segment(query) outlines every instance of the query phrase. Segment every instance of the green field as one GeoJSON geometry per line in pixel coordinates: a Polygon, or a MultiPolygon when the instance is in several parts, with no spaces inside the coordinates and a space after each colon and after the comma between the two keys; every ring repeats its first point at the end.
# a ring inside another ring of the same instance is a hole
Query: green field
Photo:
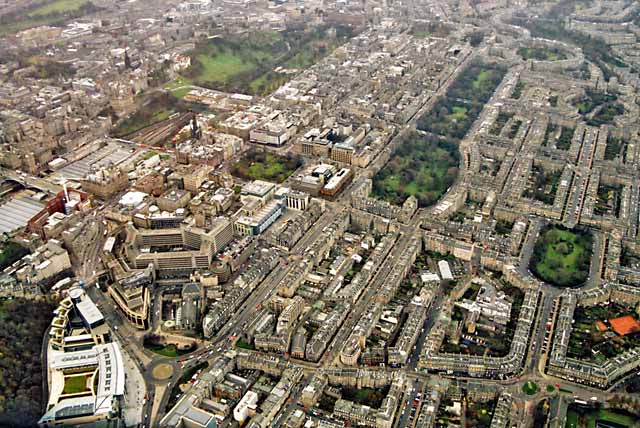
{"type": "Polygon", "coordinates": [[[570,287],[582,284],[588,278],[590,263],[592,242],[592,238],[589,232],[578,230],[570,230],[560,226],[547,226],[541,233],[535,245],[534,252],[530,265],[532,272],[541,279],[550,284],[562,287],[570,287]]]}
{"type": "Polygon", "coordinates": [[[53,14],[61,14],[73,12],[78,11],[85,5],[90,2],[87,0],[55,0],[39,7],[35,9],[26,16],[32,18],[50,15],[53,14]]]}
{"type": "Polygon", "coordinates": [[[532,59],[539,61],[556,61],[563,60],[567,59],[567,55],[561,50],[556,48],[550,47],[541,48],[539,47],[533,47],[529,48],[525,47],[522,47],[517,50],[517,54],[526,60],[532,59]]]}
{"type": "Polygon", "coordinates": [[[80,393],[88,390],[87,385],[87,379],[93,374],[88,374],[84,375],[79,375],[65,378],[65,381],[63,389],[63,394],[71,394],[80,393]]]}
{"type": "Polygon", "coordinates": [[[280,183],[287,179],[302,163],[301,159],[296,157],[285,157],[266,152],[250,151],[240,160],[233,165],[231,169],[231,173],[236,176],[246,180],[263,180],[278,183],[280,183]]]}
{"type": "Polygon", "coordinates": [[[335,34],[326,26],[310,31],[288,30],[283,32],[267,31],[257,31],[246,34],[211,38],[201,43],[190,53],[192,64],[180,77],[181,82],[218,90],[263,95],[271,92],[290,79],[291,74],[275,73],[275,68],[282,67],[289,69],[304,69],[317,62],[351,37],[351,30],[344,28],[337,28],[335,34]]]}
{"type": "Polygon", "coordinates": [[[53,0],[32,9],[26,13],[22,13],[16,16],[10,15],[3,17],[0,21],[0,35],[6,35],[18,32],[29,28],[46,25],[56,26],[60,26],[68,21],[98,10],[98,9],[90,0],[53,0]]]}
{"type": "MultiPolygon", "coordinates": [[[[401,204],[410,196],[415,196],[422,207],[432,205],[437,202],[456,179],[458,172],[459,156],[458,145],[453,142],[435,137],[412,133],[396,150],[389,161],[373,178],[373,196],[395,204],[401,204]]],[[[459,110],[458,114],[462,114],[459,110]]]]}

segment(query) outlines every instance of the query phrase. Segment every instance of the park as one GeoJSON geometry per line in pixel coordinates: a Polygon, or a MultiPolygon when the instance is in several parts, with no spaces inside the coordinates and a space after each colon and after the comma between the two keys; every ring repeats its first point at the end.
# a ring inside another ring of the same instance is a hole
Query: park
{"type": "Polygon", "coordinates": [[[420,206],[424,207],[435,204],[454,182],[458,174],[459,153],[457,144],[448,140],[443,140],[436,137],[412,133],[406,139],[397,149],[387,164],[373,177],[373,196],[395,204],[402,204],[410,195],[417,198],[420,206]]]}
{"type": "Polygon", "coordinates": [[[580,229],[568,229],[559,225],[549,225],[543,229],[535,245],[533,255],[530,264],[531,271],[540,279],[550,284],[560,287],[573,287],[581,285],[586,281],[589,272],[592,244],[592,237],[590,232],[580,229]]]}
{"type": "Polygon", "coordinates": [[[287,179],[296,169],[302,165],[302,160],[298,157],[289,156],[285,157],[267,152],[253,150],[247,152],[242,158],[232,165],[231,169],[231,173],[236,176],[245,180],[263,180],[278,183],[280,183],[287,179]]]}
{"type": "Polygon", "coordinates": [[[207,88],[230,92],[237,92],[258,95],[268,94],[289,80],[296,71],[309,67],[327,55],[350,38],[353,32],[349,29],[339,27],[334,31],[325,26],[310,32],[288,30],[280,32],[272,31],[256,31],[241,35],[227,35],[210,38],[197,44],[194,50],[189,53],[192,63],[179,79],[184,84],[191,84],[207,88]]]}

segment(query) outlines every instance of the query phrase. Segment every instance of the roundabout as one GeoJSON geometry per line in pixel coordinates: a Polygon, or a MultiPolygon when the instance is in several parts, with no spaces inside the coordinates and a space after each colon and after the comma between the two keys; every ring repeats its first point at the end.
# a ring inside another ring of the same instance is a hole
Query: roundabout
{"type": "Polygon", "coordinates": [[[173,365],[165,361],[158,361],[157,363],[153,363],[149,370],[150,374],[151,372],[152,381],[159,382],[165,381],[171,378],[175,371],[173,365]]]}

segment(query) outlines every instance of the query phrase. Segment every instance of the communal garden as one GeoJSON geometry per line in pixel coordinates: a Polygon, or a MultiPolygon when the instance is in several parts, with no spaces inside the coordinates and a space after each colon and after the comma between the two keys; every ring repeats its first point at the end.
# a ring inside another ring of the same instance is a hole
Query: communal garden
{"type": "Polygon", "coordinates": [[[231,168],[231,173],[236,176],[245,180],[262,180],[276,183],[280,183],[287,179],[292,173],[302,165],[302,158],[294,156],[282,156],[264,151],[253,150],[244,154],[242,158],[233,164],[231,168]]]}
{"type": "Polygon", "coordinates": [[[567,356],[573,358],[595,362],[602,364],[608,359],[612,358],[628,350],[640,346],[640,332],[633,331],[635,315],[631,309],[615,303],[587,307],[577,306],[574,313],[574,322],[569,342],[567,356]],[[609,321],[614,319],[613,324],[609,321]]]}
{"type": "Polygon", "coordinates": [[[450,139],[459,140],[463,138],[479,115],[485,105],[489,100],[506,73],[506,69],[498,65],[479,63],[473,63],[463,71],[449,89],[446,95],[439,100],[433,108],[418,119],[418,129],[450,139]]]}
{"type": "Polygon", "coordinates": [[[550,284],[561,287],[571,287],[583,284],[588,277],[590,265],[592,245],[592,236],[589,231],[580,229],[568,229],[560,225],[550,225],[543,229],[535,245],[530,264],[531,271],[540,279],[550,284]]]}
{"type": "Polygon", "coordinates": [[[389,161],[373,178],[373,196],[395,204],[401,204],[410,196],[415,196],[418,200],[419,206],[424,207],[435,204],[455,181],[457,177],[460,156],[458,148],[459,141],[464,137],[503,78],[506,72],[505,68],[499,65],[476,62],[468,66],[455,80],[444,97],[440,98],[433,108],[421,116],[417,122],[418,132],[411,133],[396,149],[389,161]]]}
{"type": "Polygon", "coordinates": [[[619,138],[609,134],[607,140],[604,156],[604,160],[609,160],[624,159],[628,143],[625,139],[619,138]]]}
{"type": "Polygon", "coordinates": [[[548,46],[550,47],[522,47],[517,50],[517,54],[526,60],[531,59],[539,61],[555,61],[564,60],[568,58],[565,52],[558,48],[548,46]]]}
{"type": "Polygon", "coordinates": [[[599,126],[605,124],[612,124],[615,118],[620,115],[624,114],[625,110],[622,104],[618,102],[618,95],[615,93],[607,93],[590,90],[586,90],[585,94],[579,98],[573,104],[578,108],[578,112],[585,118],[588,125],[593,126],[599,126]]]}
{"type": "Polygon", "coordinates": [[[401,204],[410,196],[415,196],[422,207],[432,205],[437,202],[454,182],[458,174],[459,155],[457,143],[418,133],[412,133],[395,151],[388,163],[373,177],[373,196],[395,204],[401,204]]]}
{"type": "Polygon", "coordinates": [[[465,428],[490,428],[497,401],[496,400],[492,400],[485,402],[481,402],[470,400],[468,400],[466,408],[465,419],[465,428]]]}
{"type": "Polygon", "coordinates": [[[292,74],[317,62],[352,37],[352,29],[338,26],[335,30],[328,27],[320,27],[312,31],[288,30],[280,32],[272,31],[255,31],[239,35],[226,35],[207,39],[198,44],[189,54],[192,62],[190,67],[181,74],[181,82],[228,92],[238,92],[259,95],[264,95],[271,92],[289,80],[292,74]]]}
{"type": "Polygon", "coordinates": [[[523,196],[527,198],[536,200],[548,205],[553,205],[555,197],[562,173],[562,170],[554,171],[547,171],[542,166],[534,164],[532,168],[531,180],[529,180],[523,196]]]}
{"type": "Polygon", "coordinates": [[[543,146],[555,148],[561,150],[568,150],[571,146],[573,135],[576,129],[549,123],[546,130],[543,142],[543,146]]]}

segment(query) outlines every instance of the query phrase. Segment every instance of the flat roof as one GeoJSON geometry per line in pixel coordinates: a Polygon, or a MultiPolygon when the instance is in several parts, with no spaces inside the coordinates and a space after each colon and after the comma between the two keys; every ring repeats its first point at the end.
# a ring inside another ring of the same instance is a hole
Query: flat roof
{"type": "Polygon", "coordinates": [[[79,311],[82,317],[89,325],[93,325],[98,322],[103,320],[103,316],[102,314],[93,301],[90,298],[86,297],[78,303],[76,303],[76,307],[79,311]]]}
{"type": "Polygon", "coordinates": [[[9,233],[15,230],[26,226],[29,220],[41,211],[43,210],[45,205],[41,202],[29,197],[17,197],[0,206],[0,210],[3,214],[0,218],[0,233],[9,233]]]}

